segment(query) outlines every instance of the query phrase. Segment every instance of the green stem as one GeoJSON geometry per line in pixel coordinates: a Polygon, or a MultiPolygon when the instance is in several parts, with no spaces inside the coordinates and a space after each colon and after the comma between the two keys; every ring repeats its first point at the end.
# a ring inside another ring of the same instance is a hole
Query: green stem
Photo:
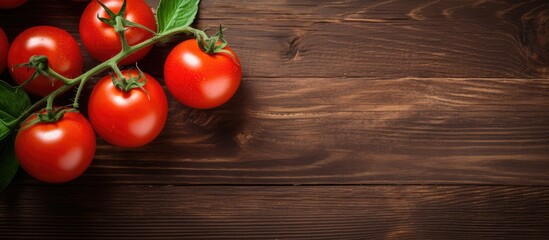
{"type": "Polygon", "coordinates": [[[47,102],[51,95],[52,96],[57,96],[70,89],[72,87],[68,85],[64,85],[58,89],[48,95],[48,96],[41,99],[34,104],[28,108],[20,115],[14,120],[8,123],[7,126],[13,129],[14,127],[24,120],[40,106],[47,102]]]}
{"type": "Polygon", "coordinates": [[[82,81],[80,81],[79,88],[78,86],[77,92],[75,96],[75,98],[73,102],[73,108],[78,108],[79,106],[78,102],[82,91],[84,86],[87,81],[87,79],[82,79],[82,81]]]}
{"type": "Polygon", "coordinates": [[[67,85],[69,85],[73,84],[73,79],[70,79],[65,77],[51,69],[52,68],[47,67],[47,73],[51,75],[53,77],[58,79],[63,82],[67,85]]]}
{"type": "Polygon", "coordinates": [[[126,39],[125,34],[125,28],[123,24],[123,17],[119,16],[118,16],[115,18],[116,24],[114,28],[115,30],[119,35],[122,47],[122,52],[127,51],[131,48],[130,47],[126,39]]]}
{"type": "Polygon", "coordinates": [[[53,101],[56,96],[54,95],[49,95],[47,98],[46,109],[49,115],[50,114],[53,112],[53,101]]]}
{"type": "Polygon", "coordinates": [[[201,31],[188,26],[181,27],[159,34],[155,35],[149,39],[133,46],[129,46],[110,59],[98,65],[79,76],[73,79],[69,79],[62,76],[49,68],[48,73],[66,83],[66,84],[38,101],[28,108],[16,119],[6,124],[8,127],[13,128],[25,119],[39,107],[46,103],[48,107],[53,107],[53,99],[72,88],[76,84],[80,84],[79,90],[75,99],[76,101],[79,97],[81,88],[91,77],[117,65],[120,61],[129,55],[142,49],[158,42],[175,34],[184,33],[188,35],[196,34],[201,31]]]}
{"type": "Polygon", "coordinates": [[[123,74],[116,63],[114,64],[113,64],[110,66],[114,71],[116,75],[117,75],[119,80],[124,80],[124,76],[123,74]]]}

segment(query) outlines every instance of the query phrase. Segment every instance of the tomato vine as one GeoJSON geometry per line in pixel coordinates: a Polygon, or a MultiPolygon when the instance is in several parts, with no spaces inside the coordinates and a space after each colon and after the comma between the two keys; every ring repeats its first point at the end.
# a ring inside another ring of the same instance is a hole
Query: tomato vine
{"type": "MultiPolygon", "coordinates": [[[[43,55],[32,56],[27,63],[22,63],[15,67],[25,67],[36,72],[27,82],[33,82],[37,76],[45,76],[51,79],[57,79],[64,84],[31,105],[28,97],[21,87],[13,88],[4,82],[0,81],[0,140],[3,144],[0,148],[0,171],[9,171],[0,177],[0,191],[13,178],[15,156],[13,148],[18,126],[22,131],[28,128],[32,128],[33,124],[49,123],[61,121],[67,112],[71,112],[80,107],[78,103],[84,86],[92,77],[111,69],[113,75],[112,80],[115,86],[122,91],[127,92],[137,89],[148,94],[143,86],[146,84],[145,74],[138,69],[136,77],[128,77],[127,70],[121,70],[120,65],[127,57],[156,43],[178,34],[193,35],[202,50],[207,54],[213,55],[219,53],[229,55],[237,65],[240,72],[240,64],[233,51],[224,49],[228,44],[223,38],[221,26],[218,33],[210,37],[203,31],[190,26],[196,16],[198,9],[199,0],[161,0],[156,11],[156,16],[158,31],[156,32],[139,23],[133,22],[126,18],[126,0],[124,0],[117,14],[99,0],[96,0],[106,12],[109,17],[96,17],[102,22],[111,26],[118,35],[121,49],[118,53],[78,76],[73,78],[66,77],[53,69],[48,63],[48,57],[43,55]],[[129,44],[125,34],[128,29],[141,29],[152,33],[152,37],[132,45],[129,44]],[[78,87],[72,105],[68,108],[59,108],[53,105],[56,98],[74,87],[78,87]],[[34,113],[32,120],[24,121],[34,113]],[[25,121],[25,127],[19,126],[25,121]],[[45,105],[43,110],[38,109],[45,105]]],[[[238,75],[238,84],[240,81],[240,75],[238,75]]],[[[144,142],[135,145],[143,145],[144,142]]]]}

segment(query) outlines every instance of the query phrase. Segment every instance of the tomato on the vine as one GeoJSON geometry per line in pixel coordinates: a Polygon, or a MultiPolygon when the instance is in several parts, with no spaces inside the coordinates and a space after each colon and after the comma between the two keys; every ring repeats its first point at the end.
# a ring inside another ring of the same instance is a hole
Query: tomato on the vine
{"type": "Polygon", "coordinates": [[[93,159],[96,147],[96,138],[91,125],[83,115],[78,112],[66,112],[63,117],[59,121],[51,123],[41,122],[25,127],[30,122],[36,119],[36,115],[32,116],[22,124],[22,129],[18,132],[15,142],[15,152],[18,160],[25,171],[35,178],[42,181],[52,183],[60,183],[69,181],[81,175],[88,167],[93,159]]]}
{"type": "Polygon", "coordinates": [[[226,53],[215,53],[211,55],[203,51],[199,46],[196,40],[191,39],[183,42],[178,45],[171,51],[166,60],[164,67],[164,78],[169,91],[179,102],[193,108],[206,109],[213,108],[221,105],[228,101],[234,94],[237,90],[241,80],[242,72],[239,60],[235,53],[228,46],[224,48],[233,54],[233,57],[226,53]]]}
{"type": "MultiPolygon", "coordinates": [[[[108,14],[97,1],[91,1],[83,12],[81,16],[79,27],[80,34],[83,44],[89,53],[96,59],[100,61],[106,61],[120,52],[122,48],[120,37],[113,27],[99,20],[98,16],[102,18],[108,18],[108,14]]],[[[157,31],[157,27],[155,17],[149,5],[143,0],[127,0],[126,7],[125,18],[132,22],[140,24],[155,32],[157,31]]],[[[153,33],[137,27],[130,27],[124,33],[126,40],[131,47],[152,37],[153,33]]],[[[153,46],[148,46],[124,58],[119,64],[124,65],[133,63],[143,58],[150,50],[153,46]]],[[[113,13],[118,13],[124,0],[103,0],[102,3],[106,5],[113,13]]]]}
{"type": "MultiPolygon", "coordinates": [[[[83,57],[78,43],[71,34],[59,28],[48,26],[37,26],[26,30],[16,37],[9,48],[8,57],[8,67],[11,75],[17,84],[21,84],[28,80],[36,70],[25,67],[16,67],[17,65],[27,63],[32,55],[43,55],[48,57],[48,63],[50,68],[66,78],[74,78],[81,74],[83,66],[83,57]]],[[[57,79],[52,80],[49,77],[40,75],[30,83],[22,87],[31,94],[45,96],[65,84],[57,79]]]]}
{"type": "Polygon", "coordinates": [[[4,70],[6,66],[7,62],[7,58],[9,46],[9,42],[7,37],[5,33],[1,27],[0,29],[0,72],[1,74],[4,70]]]}
{"type": "Polygon", "coordinates": [[[20,6],[27,2],[27,0],[1,0],[0,3],[0,9],[12,9],[20,6]]]}
{"type": "MultiPolygon", "coordinates": [[[[97,134],[111,144],[123,147],[137,147],[145,145],[155,139],[161,132],[165,124],[168,112],[167,99],[162,86],[150,75],[144,74],[146,83],[140,88],[133,88],[126,92],[115,85],[112,76],[106,76],[99,81],[94,88],[89,98],[88,115],[91,123],[97,134]]],[[[127,79],[139,76],[138,70],[123,70],[122,73],[127,79]]],[[[139,81],[144,81],[141,77],[139,81]]],[[[117,78],[115,81],[121,81],[117,78]]]]}

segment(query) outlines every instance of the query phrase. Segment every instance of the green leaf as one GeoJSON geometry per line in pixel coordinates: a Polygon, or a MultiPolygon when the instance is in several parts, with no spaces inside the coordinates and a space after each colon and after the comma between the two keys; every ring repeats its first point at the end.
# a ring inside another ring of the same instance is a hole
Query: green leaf
{"type": "Polygon", "coordinates": [[[30,106],[31,102],[26,92],[22,89],[18,89],[9,85],[9,84],[3,81],[0,81],[0,119],[7,123],[16,119],[26,108],[30,106]]]}
{"type": "Polygon", "coordinates": [[[198,10],[199,0],[161,0],[157,9],[157,18],[159,31],[157,32],[162,33],[180,27],[189,26],[193,22],[198,10]]]}
{"type": "Polygon", "coordinates": [[[0,142],[1,142],[11,133],[11,129],[8,127],[4,121],[0,119],[0,142]]]}
{"type": "Polygon", "coordinates": [[[10,138],[7,138],[5,144],[0,145],[0,192],[9,184],[17,172],[19,165],[15,155],[14,146],[15,138],[15,134],[11,134],[10,138]]]}
{"type": "Polygon", "coordinates": [[[14,148],[15,136],[14,130],[10,128],[7,123],[11,122],[17,118],[30,106],[31,102],[27,94],[24,90],[15,88],[3,81],[0,81],[0,191],[2,191],[11,181],[18,169],[18,162],[15,156],[14,148]]]}

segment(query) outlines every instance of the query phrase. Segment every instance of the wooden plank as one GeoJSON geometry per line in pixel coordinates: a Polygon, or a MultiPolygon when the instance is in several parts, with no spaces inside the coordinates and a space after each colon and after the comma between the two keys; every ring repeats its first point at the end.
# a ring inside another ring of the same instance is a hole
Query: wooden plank
{"type": "MultiPolygon", "coordinates": [[[[244,239],[542,239],[549,235],[549,81],[549,43],[547,36],[549,5],[545,0],[517,1],[434,0],[256,1],[217,1],[203,0],[196,26],[201,28],[220,24],[229,27],[228,39],[241,58],[244,68],[243,84],[236,97],[225,106],[212,110],[193,110],[178,104],[170,96],[170,116],[165,130],[157,140],[144,148],[124,149],[113,147],[99,139],[96,159],[84,176],[69,184],[51,185],[40,183],[21,173],[0,197],[0,239],[50,238],[55,239],[191,239],[195,238],[244,239]],[[479,183],[495,185],[446,185],[479,183]]],[[[58,0],[29,1],[25,7],[13,10],[0,10],[0,23],[11,39],[26,28],[37,25],[52,25],[64,28],[78,38],[78,18],[86,3],[58,0]]],[[[139,66],[162,81],[162,61],[177,40],[162,48],[155,48],[139,66]]],[[[96,64],[84,50],[86,69],[96,64]]],[[[89,85],[84,94],[81,111],[85,113],[86,97],[93,86],[89,85]]],[[[155,6],[159,0],[148,0],[155,6]]]]}
{"type": "Polygon", "coordinates": [[[74,239],[190,239],[198,238],[217,239],[468,239],[476,238],[489,239],[544,239],[549,233],[549,187],[469,186],[356,186],[318,187],[312,186],[288,187],[188,187],[168,186],[162,187],[130,186],[41,186],[13,185],[0,195],[0,239],[31,239],[35,238],[74,239]]]}
{"type": "MultiPolygon", "coordinates": [[[[549,71],[549,42],[544,32],[548,25],[549,8],[545,0],[521,1],[478,1],[470,0],[422,1],[418,0],[324,1],[309,0],[299,1],[239,1],[202,1],[197,26],[201,28],[215,26],[221,23],[230,28],[227,37],[242,60],[245,76],[258,77],[479,77],[532,78],[545,77],[549,71]]],[[[30,2],[26,7],[8,11],[0,11],[0,21],[11,38],[27,27],[46,24],[62,27],[78,37],[78,18],[85,4],[51,0],[30,2]],[[9,21],[16,16],[19,21],[9,21]]],[[[140,65],[154,75],[162,75],[162,65],[157,63],[170,51],[168,47],[155,49],[140,65]]],[[[96,63],[87,57],[86,66],[91,67],[96,63]]],[[[152,5],[156,5],[157,0],[151,0],[152,5]]]]}
{"type": "Polygon", "coordinates": [[[409,77],[509,77],[527,78],[545,76],[549,68],[549,42],[544,32],[548,25],[549,6],[542,0],[524,2],[511,0],[503,1],[449,0],[444,1],[404,0],[379,0],[319,1],[315,0],[295,1],[202,1],[198,23],[200,27],[212,27],[221,23],[229,28],[227,36],[234,47],[241,56],[245,72],[253,76],[286,77],[409,77]]]}
{"type": "MultiPolygon", "coordinates": [[[[179,104],[170,97],[169,119],[163,132],[156,141],[142,148],[126,149],[111,146],[99,139],[96,158],[87,173],[75,183],[166,184],[387,184],[477,183],[500,184],[549,184],[549,80],[475,79],[404,79],[250,78],[244,81],[236,97],[225,106],[212,110],[193,110],[179,104]]],[[[26,177],[22,179],[26,182],[34,182],[26,177]]]]}

